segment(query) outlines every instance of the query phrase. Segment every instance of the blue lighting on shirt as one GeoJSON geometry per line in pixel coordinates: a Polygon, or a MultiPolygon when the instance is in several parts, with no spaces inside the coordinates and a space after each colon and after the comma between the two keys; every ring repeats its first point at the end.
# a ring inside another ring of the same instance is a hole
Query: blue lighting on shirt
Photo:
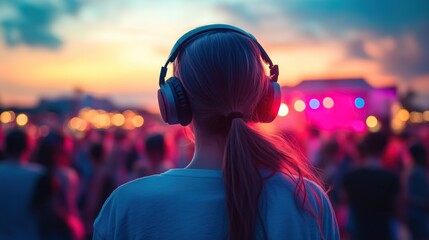
{"type": "Polygon", "coordinates": [[[320,103],[316,98],[315,100],[314,98],[310,100],[309,104],[310,108],[315,109],[319,108],[320,104],[320,103]]]}
{"type": "Polygon", "coordinates": [[[363,108],[365,104],[365,102],[363,98],[357,97],[359,98],[356,98],[354,103],[355,103],[356,108],[363,108]]]}

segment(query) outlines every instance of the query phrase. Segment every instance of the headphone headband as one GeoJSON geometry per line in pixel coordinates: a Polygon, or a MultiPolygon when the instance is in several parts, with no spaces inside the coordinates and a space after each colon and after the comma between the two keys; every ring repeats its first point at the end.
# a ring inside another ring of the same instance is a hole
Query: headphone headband
{"type": "Polygon", "coordinates": [[[181,37],[177,41],[173,47],[167,60],[165,64],[161,69],[159,80],[159,86],[163,85],[165,82],[165,77],[167,72],[167,68],[168,64],[174,62],[180,51],[186,47],[192,41],[203,33],[213,31],[231,31],[236,32],[248,37],[254,41],[257,45],[261,53],[261,57],[265,63],[269,65],[270,70],[270,74],[271,80],[277,82],[278,77],[279,73],[278,66],[273,64],[271,60],[266,52],[253,35],[237,27],[225,24],[210,24],[212,25],[207,25],[196,28],[186,33],[181,37]]]}

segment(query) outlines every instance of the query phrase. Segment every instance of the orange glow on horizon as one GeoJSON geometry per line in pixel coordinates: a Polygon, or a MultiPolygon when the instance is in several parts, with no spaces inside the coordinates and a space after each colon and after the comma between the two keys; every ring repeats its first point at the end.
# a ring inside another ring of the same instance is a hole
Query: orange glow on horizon
{"type": "Polygon", "coordinates": [[[127,59],[121,56],[122,52],[131,50],[133,46],[125,47],[120,45],[116,46],[92,46],[88,44],[88,46],[83,45],[79,46],[68,45],[63,49],[55,51],[26,49],[23,46],[16,50],[9,49],[0,45],[0,51],[5,50],[5,54],[13,56],[6,61],[0,58],[1,67],[8,70],[2,72],[1,77],[6,80],[22,87],[32,88],[33,86],[39,89],[44,87],[47,91],[59,88],[70,91],[76,87],[80,87],[91,92],[102,93],[113,93],[116,91],[129,91],[133,89],[137,86],[142,90],[150,88],[155,88],[157,85],[157,76],[161,59],[158,64],[150,60],[159,58],[148,53],[142,52],[143,57],[139,61],[127,59]],[[20,71],[25,68],[27,71],[20,71]]]}
{"type": "MultiPolygon", "coordinates": [[[[185,29],[189,26],[181,26],[176,32],[167,34],[148,26],[134,31],[121,28],[116,30],[104,25],[94,29],[95,33],[87,30],[88,36],[81,37],[65,32],[63,33],[70,38],[62,47],[56,50],[51,50],[21,46],[10,48],[0,42],[0,66],[7,71],[1,71],[0,93],[2,97],[2,103],[6,105],[28,105],[35,104],[41,96],[54,96],[60,94],[70,93],[77,87],[88,93],[103,94],[120,99],[124,96],[134,95],[129,101],[134,101],[136,105],[147,108],[153,112],[159,112],[153,106],[156,102],[156,92],[158,88],[158,81],[159,67],[163,65],[174,42],[180,35],[179,30],[185,29]],[[115,37],[117,32],[124,33],[125,37],[115,37]],[[137,97],[142,95],[148,96],[143,100],[137,97]],[[159,39],[160,35],[171,39],[159,39]],[[147,36],[146,31],[153,35],[147,36]]],[[[349,77],[365,77],[371,85],[377,86],[390,85],[397,80],[395,77],[384,73],[379,63],[369,60],[354,59],[346,56],[346,48],[344,43],[338,41],[317,43],[303,41],[303,43],[288,45],[276,45],[264,44],[265,49],[275,64],[279,65],[281,74],[279,80],[280,85],[293,86],[306,79],[349,77]]],[[[169,75],[173,67],[169,65],[169,75]]],[[[256,37],[262,35],[255,32],[256,37]]]]}

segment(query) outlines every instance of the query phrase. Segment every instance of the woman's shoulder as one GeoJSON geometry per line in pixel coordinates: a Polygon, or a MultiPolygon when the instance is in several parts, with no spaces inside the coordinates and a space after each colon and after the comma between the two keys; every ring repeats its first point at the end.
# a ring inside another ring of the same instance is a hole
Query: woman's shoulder
{"type": "Polygon", "coordinates": [[[145,193],[154,191],[160,188],[160,185],[162,185],[162,179],[161,175],[157,174],[153,175],[152,175],[135,179],[121,185],[115,189],[112,193],[112,195],[123,196],[125,195],[123,194],[133,194],[133,192],[136,192],[140,194],[144,194],[145,193]]]}
{"type": "Polygon", "coordinates": [[[318,194],[320,194],[325,195],[325,191],[323,190],[321,186],[314,181],[304,177],[299,177],[294,175],[290,175],[280,172],[278,172],[271,175],[265,174],[262,175],[266,177],[266,187],[271,188],[284,188],[295,191],[297,187],[302,186],[311,190],[318,194]]]}
{"type": "MultiPolygon", "coordinates": [[[[271,209],[276,219],[281,219],[285,216],[294,217],[294,219],[288,219],[288,220],[297,224],[296,220],[304,216],[302,209],[307,209],[309,219],[316,219],[316,222],[312,221],[314,227],[311,228],[313,232],[322,233],[325,237],[325,239],[339,239],[338,232],[338,226],[336,222],[336,217],[328,197],[324,189],[318,184],[316,182],[309,179],[295,176],[291,176],[283,173],[276,173],[270,178],[266,180],[265,190],[267,194],[266,200],[268,208],[271,209]],[[316,223],[320,221],[321,225],[321,229],[320,230],[316,223]]],[[[309,226],[307,224],[307,230],[310,230],[309,226]]]]}
{"type": "Polygon", "coordinates": [[[267,179],[265,183],[265,190],[268,194],[270,198],[280,198],[284,199],[286,198],[295,200],[298,195],[302,196],[312,204],[316,209],[322,207],[330,207],[330,203],[327,195],[325,190],[318,184],[316,182],[309,179],[292,175],[288,175],[280,172],[276,173],[267,179]]]}

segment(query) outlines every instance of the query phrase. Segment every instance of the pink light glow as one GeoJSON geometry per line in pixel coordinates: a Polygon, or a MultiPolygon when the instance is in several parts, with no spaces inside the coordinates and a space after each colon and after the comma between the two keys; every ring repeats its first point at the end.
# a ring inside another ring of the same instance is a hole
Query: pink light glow
{"type": "Polygon", "coordinates": [[[365,129],[365,125],[362,121],[358,120],[357,120],[352,123],[352,127],[355,131],[359,132],[363,132],[365,129]]]}
{"type": "Polygon", "coordinates": [[[362,132],[367,130],[365,123],[366,118],[370,113],[370,104],[362,108],[355,108],[355,99],[359,97],[367,98],[367,91],[350,91],[342,92],[333,90],[331,91],[305,91],[307,92],[296,91],[290,92],[282,101],[294,110],[289,109],[289,112],[286,118],[279,118],[279,121],[283,121],[281,126],[297,126],[298,123],[303,125],[310,124],[324,130],[336,130],[340,129],[347,130],[352,130],[358,132],[362,132]],[[320,105],[316,108],[315,100],[317,100],[320,105]],[[313,105],[309,104],[313,99],[313,105]]]}

